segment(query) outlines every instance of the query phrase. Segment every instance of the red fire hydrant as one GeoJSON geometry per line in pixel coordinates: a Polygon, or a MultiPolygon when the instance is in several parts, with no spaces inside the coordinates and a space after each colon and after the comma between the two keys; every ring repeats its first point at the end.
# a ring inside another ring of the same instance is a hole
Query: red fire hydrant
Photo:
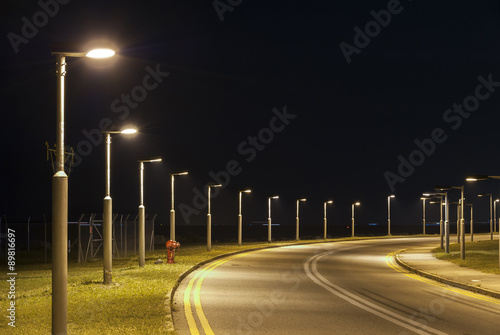
{"type": "Polygon", "coordinates": [[[173,264],[174,262],[175,253],[179,251],[180,245],[180,243],[172,240],[170,240],[166,243],[167,253],[167,263],[169,263],[173,264]]]}

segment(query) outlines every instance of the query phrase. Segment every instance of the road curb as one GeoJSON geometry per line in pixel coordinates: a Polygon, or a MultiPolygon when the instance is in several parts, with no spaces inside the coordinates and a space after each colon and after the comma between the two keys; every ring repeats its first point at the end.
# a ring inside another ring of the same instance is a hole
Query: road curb
{"type": "Polygon", "coordinates": [[[470,285],[452,280],[433,274],[420,270],[414,267],[400,259],[400,253],[403,253],[407,250],[402,250],[395,254],[395,259],[398,265],[411,272],[423,277],[451,286],[470,291],[476,293],[489,296],[500,299],[500,292],[498,292],[475,286],[470,285]]]}

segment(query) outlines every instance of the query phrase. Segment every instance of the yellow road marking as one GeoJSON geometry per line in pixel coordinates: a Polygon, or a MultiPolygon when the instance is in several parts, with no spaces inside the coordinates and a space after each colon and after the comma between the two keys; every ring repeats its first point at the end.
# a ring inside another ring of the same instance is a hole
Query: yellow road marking
{"type": "Polygon", "coordinates": [[[235,258],[240,257],[255,252],[262,251],[260,250],[256,250],[231,256],[222,260],[216,261],[198,272],[189,282],[184,292],[184,310],[190,332],[193,335],[199,335],[200,333],[192,311],[191,299],[191,292],[196,281],[196,284],[193,293],[193,298],[196,315],[198,318],[206,335],[215,335],[203,311],[201,304],[201,299],[200,295],[202,282],[208,275],[212,271],[219,266],[235,258]]]}
{"type": "Polygon", "coordinates": [[[402,268],[394,262],[394,258],[396,254],[403,250],[397,250],[399,251],[392,252],[385,257],[386,263],[392,268],[396,271],[404,274],[409,277],[431,285],[439,287],[447,290],[453,292],[474,298],[485,301],[500,305],[500,301],[497,299],[465,290],[459,288],[455,288],[446,284],[440,283],[435,281],[418,275],[410,272],[402,268]]]}

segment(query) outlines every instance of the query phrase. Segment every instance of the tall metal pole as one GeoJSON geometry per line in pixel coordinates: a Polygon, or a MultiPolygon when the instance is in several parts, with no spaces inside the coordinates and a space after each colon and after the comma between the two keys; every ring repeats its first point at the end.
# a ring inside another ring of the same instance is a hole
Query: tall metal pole
{"type": "Polygon", "coordinates": [[[444,243],[443,239],[444,235],[443,228],[443,197],[444,196],[440,195],[440,248],[443,249],[444,249],[444,243]]]}
{"type": "Polygon", "coordinates": [[[354,237],[355,235],[354,231],[355,233],[354,227],[355,223],[354,212],[355,205],[353,202],[352,207],[352,220],[351,224],[352,226],[351,233],[351,237],[354,237]]]}
{"type": "Polygon", "coordinates": [[[471,243],[473,240],[473,235],[474,231],[473,226],[474,228],[473,223],[473,205],[471,202],[470,207],[471,205],[470,220],[470,229],[471,243]]]}
{"type": "Polygon", "coordinates": [[[391,233],[391,219],[390,202],[391,198],[395,197],[392,195],[390,196],[388,196],[388,234],[390,237],[391,233]]]}
{"type": "Polygon", "coordinates": [[[296,205],[296,241],[299,241],[299,204],[300,200],[298,199],[297,198],[296,205]]]}
{"type": "Polygon", "coordinates": [[[464,200],[465,202],[464,195],[464,187],[462,184],[461,189],[461,195],[460,212],[461,210],[460,217],[460,233],[461,238],[460,245],[461,259],[465,259],[465,230],[464,209],[464,205],[465,207],[464,200]]]}
{"type": "Polygon", "coordinates": [[[242,208],[241,202],[242,204],[242,192],[244,191],[239,191],[239,197],[238,216],[238,246],[241,246],[242,244],[242,214],[241,212],[242,208]]]}
{"type": "Polygon", "coordinates": [[[327,202],[324,202],[324,239],[327,239],[327,213],[326,208],[327,202]]]}
{"type": "Polygon", "coordinates": [[[223,185],[217,184],[215,185],[208,185],[208,191],[207,194],[208,198],[207,225],[207,251],[211,251],[212,247],[211,240],[211,188],[214,187],[220,187],[223,185]]]}
{"type": "Polygon", "coordinates": [[[207,221],[207,251],[211,251],[212,246],[211,245],[211,209],[210,204],[211,192],[211,188],[212,187],[208,186],[208,202],[207,221]]]}
{"type": "Polygon", "coordinates": [[[449,218],[449,213],[448,192],[445,192],[445,253],[449,253],[449,239],[450,235],[449,218]]]}
{"type": "Polygon", "coordinates": [[[67,227],[68,217],[68,178],[64,170],[64,106],[66,65],[65,56],[57,55],[56,59],[57,91],[58,100],[57,105],[57,125],[56,154],[57,170],[52,179],[52,272],[52,334],[67,334],[67,241],[68,231],[67,227]]]}
{"type": "Polygon", "coordinates": [[[112,283],[112,199],[110,195],[110,174],[111,138],[110,133],[106,133],[106,176],[105,197],[103,203],[103,270],[104,284],[108,285],[112,283]]]}
{"type": "Polygon", "coordinates": [[[174,197],[174,178],[175,178],[174,174],[171,174],[171,201],[170,220],[170,240],[175,241],[175,216],[174,197]]]}
{"type": "Polygon", "coordinates": [[[271,197],[268,197],[268,242],[271,243],[271,197]]]}
{"type": "Polygon", "coordinates": [[[138,209],[139,219],[139,267],[145,267],[145,208],[143,200],[143,189],[144,167],[144,162],[139,162],[140,166],[139,168],[140,172],[140,204],[138,209]]]}
{"type": "Polygon", "coordinates": [[[427,234],[426,233],[425,228],[426,228],[425,226],[426,222],[425,217],[426,216],[425,209],[426,198],[422,198],[423,202],[423,235],[427,234]]]}
{"type": "MultiPolygon", "coordinates": [[[[492,197],[493,197],[491,193],[490,196],[490,232],[491,240],[493,240],[493,235],[492,222],[493,224],[492,215],[492,197]]],[[[500,262],[500,257],[499,260],[500,262]]]]}

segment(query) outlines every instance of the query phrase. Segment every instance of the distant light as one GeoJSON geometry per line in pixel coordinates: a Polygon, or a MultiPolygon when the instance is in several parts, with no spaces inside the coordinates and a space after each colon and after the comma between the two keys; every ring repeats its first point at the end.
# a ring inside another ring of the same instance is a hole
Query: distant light
{"type": "Polygon", "coordinates": [[[358,206],[360,205],[360,202],[357,202],[353,205],[358,206]]]}
{"type": "Polygon", "coordinates": [[[302,202],[304,202],[308,200],[305,198],[301,198],[303,199],[297,199],[302,202]]]}
{"type": "Polygon", "coordinates": [[[471,178],[466,178],[466,181],[476,181],[479,179],[475,178],[469,177],[471,178]]]}
{"type": "Polygon", "coordinates": [[[252,192],[251,189],[247,189],[247,190],[242,191],[245,193],[251,193],[252,192]]]}
{"type": "Polygon", "coordinates": [[[162,158],[156,158],[158,159],[152,159],[148,161],[150,162],[161,162],[162,160],[162,158]]]}
{"type": "Polygon", "coordinates": [[[125,130],[120,131],[120,133],[125,134],[133,134],[137,133],[137,129],[129,128],[127,129],[123,129],[125,130]]]}
{"type": "Polygon", "coordinates": [[[431,194],[429,193],[424,193],[421,195],[428,197],[426,196],[431,196],[431,194]]]}
{"type": "Polygon", "coordinates": [[[103,48],[99,49],[94,49],[89,51],[86,55],[86,57],[93,58],[107,58],[111,57],[115,55],[115,51],[111,49],[108,49],[103,48]]]}
{"type": "Polygon", "coordinates": [[[330,200],[326,202],[329,204],[332,204],[333,202],[334,201],[330,200]]]}
{"type": "Polygon", "coordinates": [[[280,197],[278,196],[273,196],[269,198],[273,199],[277,199],[280,197]]]}

